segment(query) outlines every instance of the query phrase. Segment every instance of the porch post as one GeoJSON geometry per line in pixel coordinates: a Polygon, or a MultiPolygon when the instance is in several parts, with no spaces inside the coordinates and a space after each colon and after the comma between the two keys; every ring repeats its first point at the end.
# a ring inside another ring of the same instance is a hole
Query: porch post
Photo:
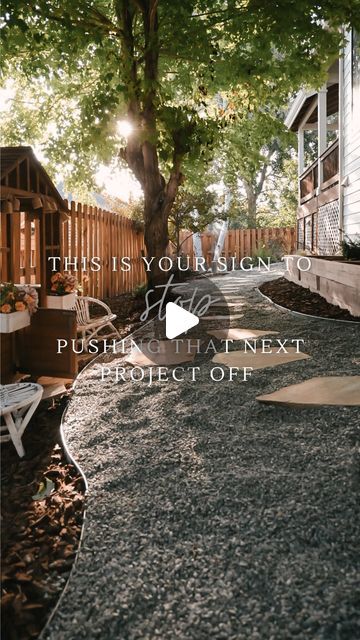
{"type": "Polygon", "coordinates": [[[327,89],[326,85],[319,90],[318,95],[318,192],[320,192],[321,185],[323,181],[321,156],[325,151],[327,147],[327,89]]]}
{"type": "Polygon", "coordinates": [[[303,173],[304,169],[304,129],[300,128],[299,127],[298,134],[298,174],[299,176],[303,173]]]}
{"type": "MultiPolygon", "coordinates": [[[[339,230],[339,240],[342,241],[344,233],[344,187],[343,183],[344,175],[344,67],[345,55],[340,55],[339,58],[339,121],[338,125],[339,147],[338,153],[339,155],[339,230]]],[[[344,54],[344,49],[342,53],[344,54]]]]}

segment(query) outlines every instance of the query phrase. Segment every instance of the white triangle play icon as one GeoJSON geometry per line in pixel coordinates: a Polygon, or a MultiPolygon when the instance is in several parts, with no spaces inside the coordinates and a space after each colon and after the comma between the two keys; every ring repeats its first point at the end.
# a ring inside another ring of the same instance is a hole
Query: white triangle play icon
{"type": "Polygon", "coordinates": [[[195,326],[199,323],[199,318],[176,304],[170,302],[166,304],[166,336],[168,339],[172,339],[185,332],[195,326]]]}

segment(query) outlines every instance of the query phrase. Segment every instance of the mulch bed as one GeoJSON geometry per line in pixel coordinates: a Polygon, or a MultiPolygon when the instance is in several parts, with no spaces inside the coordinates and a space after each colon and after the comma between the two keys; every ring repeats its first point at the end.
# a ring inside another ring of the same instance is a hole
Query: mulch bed
{"type": "MultiPolygon", "coordinates": [[[[140,316],[145,307],[143,296],[135,297],[130,292],[113,298],[105,298],[104,301],[117,316],[114,324],[119,331],[121,337],[124,337],[133,331],[134,327],[140,324],[140,316]]],[[[94,307],[94,314],[102,315],[102,309],[94,307]]]]}
{"type": "Polygon", "coordinates": [[[337,306],[329,303],[322,297],[319,294],[311,292],[310,290],[291,282],[284,278],[280,278],[275,280],[265,282],[258,288],[262,293],[268,297],[275,303],[290,310],[310,315],[332,319],[354,321],[360,322],[360,317],[354,317],[348,311],[337,306]]]}
{"type": "MultiPolygon", "coordinates": [[[[2,587],[1,598],[2,620],[2,639],[7,640],[28,640],[39,635],[56,603],[68,579],[79,544],[83,519],[85,496],[84,482],[74,466],[67,462],[61,444],[59,429],[62,415],[70,396],[64,396],[59,399],[42,403],[24,433],[23,442],[26,454],[24,458],[19,458],[11,442],[3,444],[1,450],[1,488],[2,506],[1,510],[2,556],[2,587]],[[47,478],[55,484],[51,494],[42,500],[32,500],[42,482],[47,478]]],[[[105,301],[118,316],[115,323],[122,337],[130,333],[136,326],[144,306],[144,299],[125,294],[105,301]]]]}
{"type": "Polygon", "coordinates": [[[84,482],[74,466],[68,463],[60,446],[59,425],[66,402],[64,397],[51,408],[43,404],[26,429],[23,439],[26,454],[24,458],[19,458],[11,442],[2,445],[2,519],[1,523],[2,535],[2,626],[3,638],[7,640],[22,640],[37,637],[66,582],[78,547],[83,515],[84,499],[84,482]],[[47,478],[55,484],[51,495],[42,500],[33,500],[32,496],[36,494],[40,484],[47,478]]]}

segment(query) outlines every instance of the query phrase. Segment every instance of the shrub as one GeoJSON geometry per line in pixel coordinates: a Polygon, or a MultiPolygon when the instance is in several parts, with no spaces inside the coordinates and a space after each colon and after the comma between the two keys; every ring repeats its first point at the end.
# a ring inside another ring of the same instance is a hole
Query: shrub
{"type": "Polygon", "coordinates": [[[286,248],[282,240],[278,239],[270,239],[267,245],[263,244],[253,253],[253,258],[261,258],[266,263],[269,257],[271,262],[279,262],[286,252],[286,248]]]}
{"type": "Polygon", "coordinates": [[[346,235],[344,239],[341,244],[342,248],[342,253],[343,257],[347,260],[360,260],[360,237],[356,236],[353,240],[346,235]]]}
{"type": "Polygon", "coordinates": [[[136,298],[144,298],[147,291],[147,283],[142,283],[144,284],[138,285],[136,286],[133,291],[133,297],[136,298]]]}

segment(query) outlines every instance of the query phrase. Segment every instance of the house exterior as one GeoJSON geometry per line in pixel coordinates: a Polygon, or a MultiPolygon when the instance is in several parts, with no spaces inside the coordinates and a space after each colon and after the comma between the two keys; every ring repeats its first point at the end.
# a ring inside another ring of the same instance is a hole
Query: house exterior
{"type": "Polygon", "coordinates": [[[360,232],[360,36],[354,29],[346,34],[346,44],[338,59],[329,69],[326,84],[317,91],[300,91],[291,105],[285,121],[286,125],[298,135],[299,204],[297,215],[297,249],[320,255],[334,255],[339,252],[341,240],[347,237],[354,239],[360,232]],[[309,150],[313,152],[314,156],[309,163],[309,150]]]}

